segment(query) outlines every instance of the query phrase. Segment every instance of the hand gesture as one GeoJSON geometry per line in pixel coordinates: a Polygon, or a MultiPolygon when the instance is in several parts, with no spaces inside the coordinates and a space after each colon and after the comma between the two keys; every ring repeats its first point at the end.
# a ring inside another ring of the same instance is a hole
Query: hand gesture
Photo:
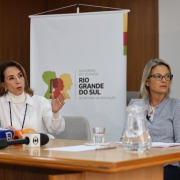
{"type": "Polygon", "coordinates": [[[9,126],[5,128],[7,129],[15,131],[17,130],[12,126],[9,126]]]}
{"type": "Polygon", "coordinates": [[[53,92],[51,95],[52,102],[51,100],[52,111],[53,113],[57,113],[63,106],[65,104],[64,100],[65,102],[65,95],[63,93],[61,94],[55,99],[54,94],[53,92]]]}

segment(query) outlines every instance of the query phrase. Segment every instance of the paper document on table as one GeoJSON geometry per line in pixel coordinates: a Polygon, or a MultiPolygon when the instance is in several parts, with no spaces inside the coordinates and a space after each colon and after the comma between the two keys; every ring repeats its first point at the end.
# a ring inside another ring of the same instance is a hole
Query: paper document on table
{"type": "Polygon", "coordinates": [[[180,146],[180,143],[171,143],[157,142],[152,142],[152,147],[167,147],[180,146]]]}
{"type": "Polygon", "coordinates": [[[45,150],[60,151],[74,152],[87,151],[91,150],[95,150],[99,147],[101,147],[99,145],[91,146],[81,145],[77,145],[79,146],[71,146],[63,147],[49,148],[43,149],[45,150]]]}
{"type": "MultiPolygon", "coordinates": [[[[171,143],[157,142],[152,142],[151,148],[152,147],[163,147],[161,148],[167,147],[180,146],[180,143],[171,143]]],[[[122,144],[122,142],[118,142],[118,144],[122,144]]]]}

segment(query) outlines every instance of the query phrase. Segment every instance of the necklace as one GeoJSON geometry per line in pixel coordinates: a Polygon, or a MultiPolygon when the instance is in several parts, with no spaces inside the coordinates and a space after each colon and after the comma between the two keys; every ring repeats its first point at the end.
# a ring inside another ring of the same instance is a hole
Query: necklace
{"type": "Polygon", "coordinates": [[[155,113],[154,112],[156,108],[156,106],[154,107],[150,106],[150,113],[151,115],[155,113]]]}
{"type": "MultiPolygon", "coordinates": [[[[11,107],[11,102],[9,100],[9,104],[10,114],[10,118],[11,126],[14,126],[12,124],[12,120],[11,107]]],[[[26,116],[27,108],[27,102],[26,105],[24,116],[22,127],[22,131],[24,126],[26,116]]]]}

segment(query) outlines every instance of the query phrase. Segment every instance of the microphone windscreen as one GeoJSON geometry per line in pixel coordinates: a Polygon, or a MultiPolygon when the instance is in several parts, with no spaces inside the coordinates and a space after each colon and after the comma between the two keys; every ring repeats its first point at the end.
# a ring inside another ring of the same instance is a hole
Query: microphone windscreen
{"type": "Polygon", "coordinates": [[[42,133],[38,133],[40,134],[40,144],[41,146],[47,144],[49,142],[49,138],[48,135],[42,133]]]}
{"type": "Polygon", "coordinates": [[[22,130],[15,130],[14,133],[13,139],[22,139],[22,134],[23,134],[22,130]]]}
{"type": "Polygon", "coordinates": [[[2,139],[6,138],[8,140],[13,138],[14,132],[13,130],[5,129],[0,129],[0,139],[2,139]]]}
{"type": "Polygon", "coordinates": [[[23,130],[23,134],[36,134],[37,133],[34,129],[30,128],[27,128],[23,130]]]}

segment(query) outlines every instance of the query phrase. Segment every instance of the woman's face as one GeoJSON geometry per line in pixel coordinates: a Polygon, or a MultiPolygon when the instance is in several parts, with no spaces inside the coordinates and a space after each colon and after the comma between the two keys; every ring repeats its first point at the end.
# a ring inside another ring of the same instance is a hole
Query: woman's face
{"type": "Polygon", "coordinates": [[[17,67],[13,66],[14,67],[8,67],[4,72],[4,82],[2,83],[3,87],[12,93],[12,94],[17,95],[21,95],[23,93],[25,85],[25,80],[22,73],[17,67]]]}
{"type": "MultiPolygon", "coordinates": [[[[161,95],[164,94],[164,95],[168,92],[170,85],[171,81],[169,79],[169,81],[165,79],[165,77],[161,78],[163,79],[159,81],[154,78],[155,77],[151,77],[146,81],[146,85],[149,87],[150,93],[150,95],[157,94],[161,95]]],[[[160,65],[156,66],[153,70],[152,68],[151,75],[159,74],[163,76],[168,75],[166,74],[170,74],[170,72],[166,66],[164,65],[160,65]]]]}

